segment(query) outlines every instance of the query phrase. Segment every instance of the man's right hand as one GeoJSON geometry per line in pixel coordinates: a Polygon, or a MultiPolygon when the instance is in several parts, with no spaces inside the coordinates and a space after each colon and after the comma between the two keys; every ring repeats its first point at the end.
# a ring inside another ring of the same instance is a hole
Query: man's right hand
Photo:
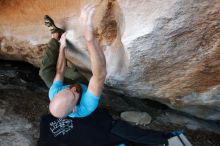
{"type": "Polygon", "coordinates": [[[81,23],[85,39],[87,39],[85,40],[89,42],[91,41],[95,38],[94,33],[94,28],[92,20],[92,17],[94,13],[95,9],[96,6],[93,4],[89,4],[85,6],[81,11],[80,19],[80,23],[81,23]]]}

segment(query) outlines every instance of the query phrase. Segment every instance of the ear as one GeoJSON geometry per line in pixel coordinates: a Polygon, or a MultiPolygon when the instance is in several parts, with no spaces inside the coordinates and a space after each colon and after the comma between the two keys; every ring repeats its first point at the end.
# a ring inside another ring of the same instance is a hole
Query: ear
{"type": "Polygon", "coordinates": [[[70,90],[73,92],[77,91],[76,90],[76,87],[74,86],[72,86],[70,90]]]}

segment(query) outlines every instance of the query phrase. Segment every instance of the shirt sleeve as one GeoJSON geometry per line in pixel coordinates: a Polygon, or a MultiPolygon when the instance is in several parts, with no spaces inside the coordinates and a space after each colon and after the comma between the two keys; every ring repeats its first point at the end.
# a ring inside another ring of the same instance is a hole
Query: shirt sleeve
{"type": "Polygon", "coordinates": [[[55,81],[50,88],[49,92],[49,96],[50,102],[56,94],[61,90],[62,90],[63,84],[61,81],[55,81]]]}
{"type": "MultiPolygon", "coordinates": [[[[73,117],[85,117],[91,114],[98,106],[100,97],[96,96],[86,88],[86,91],[82,96],[80,103],[80,105],[76,107],[76,112],[73,113],[68,116],[73,117]]],[[[84,86],[83,88],[85,89],[84,86]]]]}

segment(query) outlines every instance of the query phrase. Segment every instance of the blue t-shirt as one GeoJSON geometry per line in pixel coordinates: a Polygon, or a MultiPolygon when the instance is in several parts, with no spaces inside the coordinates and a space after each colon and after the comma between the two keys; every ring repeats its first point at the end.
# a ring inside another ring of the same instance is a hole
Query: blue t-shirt
{"type": "MultiPolygon", "coordinates": [[[[97,108],[99,102],[99,98],[100,97],[96,96],[87,89],[88,87],[86,85],[82,84],[80,84],[82,88],[82,93],[81,97],[80,104],[76,106],[76,111],[68,115],[68,116],[73,118],[74,117],[85,117],[89,115],[97,108]]],[[[50,102],[58,92],[69,87],[69,85],[65,85],[65,87],[61,81],[55,81],[50,88],[49,92],[49,96],[50,102]]]]}

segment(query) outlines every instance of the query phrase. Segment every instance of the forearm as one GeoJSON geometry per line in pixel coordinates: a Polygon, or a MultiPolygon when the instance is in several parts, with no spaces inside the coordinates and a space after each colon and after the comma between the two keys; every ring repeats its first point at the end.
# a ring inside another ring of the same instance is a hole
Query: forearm
{"type": "Polygon", "coordinates": [[[93,41],[88,41],[87,43],[88,49],[90,56],[91,66],[92,72],[94,77],[101,79],[105,79],[106,75],[106,61],[103,50],[102,49],[99,45],[96,39],[91,40],[93,41]]]}
{"type": "Polygon", "coordinates": [[[57,63],[56,68],[56,75],[54,80],[59,80],[63,81],[64,76],[64,72],[66,64],[65,54],[64,47],[60,47],[59,52],[57,63]]]}

